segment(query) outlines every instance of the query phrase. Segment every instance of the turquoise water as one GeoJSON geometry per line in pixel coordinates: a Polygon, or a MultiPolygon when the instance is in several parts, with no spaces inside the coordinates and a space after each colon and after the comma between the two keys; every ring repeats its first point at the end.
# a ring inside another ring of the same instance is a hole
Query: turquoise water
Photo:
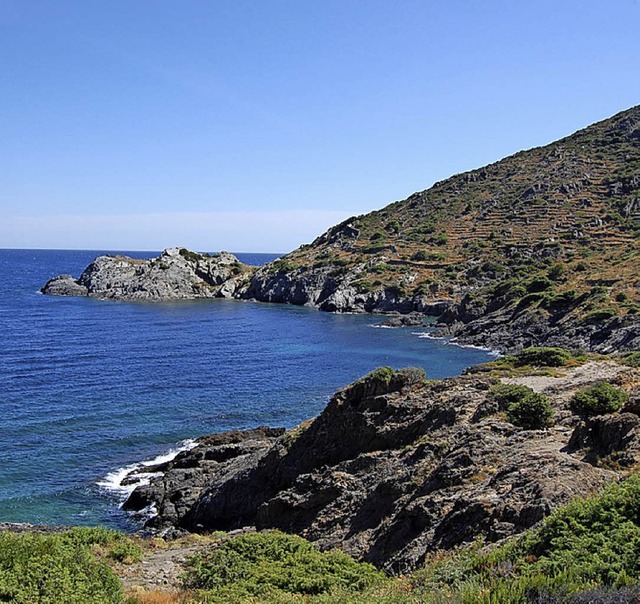
{"type": "MultiPolygon", "coordinates": [[[[321,412],[332,392],[380,365],[423,367],[432,378],[459,374],[466,366],[487,360],[486,352],[447,345],[424,337],[428,329],[377,329],[372,326],[381,319],[362,315],[333,315],[306,308],[226,300],[148,304],[43,296],[37,292],[49,277],[62,273],[78,274],[100,251],[0,250],[0,477],[0,521],[76,524],[104,524],[121,528],[131,527],[131,520],[118,508],[122,495],[104,486],[119,468],[166,453],[186,439],[213,432],[266,425],[290,427],[321,412]]],[[[242,260],[256,264],[272,259],[273,255],[239,255],[242,260]]],[[[135,253],[139,257],[152,257],[156,253],[135,253]]]]}

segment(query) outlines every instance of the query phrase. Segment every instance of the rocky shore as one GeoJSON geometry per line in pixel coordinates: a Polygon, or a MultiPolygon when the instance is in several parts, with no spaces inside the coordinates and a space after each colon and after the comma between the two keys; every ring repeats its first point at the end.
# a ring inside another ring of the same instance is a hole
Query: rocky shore
{"type": "Polygon", "coordinates": [[[478,536],[492,543],[523,531],[575,497],[593,493],[609,481],[618,479],[640,462],[640,371],[607,359],[555,370],[499,377],[487,367],[479,367],[458,378],[428,382],[419,369],[378,370],[336,393],[320,416],[286,432],[264,428],[207,436],[194,449],[179,454],[174,460],[155,469],[162,475],[134,491],[124,506],[130,511],[155,509],[157,514],[147,522],[147,527],[170,535],[181,530],[204,532],[248,527],[275,528],[301,535],[325,549],[338,546],[358,558],[398,574],[417,567],[431,553],[473,541],[478,536]],[[526,384],[551,398],[556,420],[552,428],[529,430],[512,425],[492,394],[492,387],[498,382],[526,384]],[[571,412],[566,403],[578,389],[605,379],[630,392],[630,401],[620,413],[584,419],[571,412]]]}

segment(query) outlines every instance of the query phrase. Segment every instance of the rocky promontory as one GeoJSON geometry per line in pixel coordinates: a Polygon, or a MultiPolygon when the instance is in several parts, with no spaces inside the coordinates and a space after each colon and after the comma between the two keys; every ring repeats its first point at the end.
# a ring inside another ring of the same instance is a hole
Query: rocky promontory
{"type": "Polygon", "coordinates": [[[228,298],[234,297],[245,283],[253,268],[242,263],[232,254],[225,252],[211,255],[192,252],[184,248],[172,248],[164,250],[158,258],[143,260],[117,255],[98,256],[84,271],[78,279],[63,274],[48,281],[42,289],[43,293],[52,295],[87,296],[105,299],[148,301],[161,301],[185,299],[228,298]]]}
{"type": "Polygon", "coordinates": [[[175,527],[197,532],[238,529],[243,527],[274,528],[303,536],[325,549],[336,547],[387,570],[402,573],[419,566],[430,553],[468,543],[481,536],[490,543],[520,533],[574,498],[595,492],[609,481],[616,480],[640,462],[640,371],[613,360],[571,361],[566,367],[503,371],[500,364],[481,366],[460,377],[434,381],[425,380],[422,370],[381,368],[336,393],[320,416],[284,433],[262,430],[215,435],[161,468],[163,474],[133,492],[125,507],[133,511],[154,506],[158,513],[147,525],[156,529],[175,527]],[[496,394],[497,384],[517,384],[549,397],[554,419],[538,428],[516,426],[496,394]],[[605,380],[623,389],[631,398],[621,412],[588,417],[574,413],[568,403],[575,392],[605,380]]]}
{"type": "Polygon", "coordinates": [[[246,267],[230,254],[205,255],[174,247],[153,260],[143,261],[116,256],[97,258],[77,280],[69,276],[54,278],[42,289],[46,293],[130,300],[162,300],[228,297],[309,306],[332,312],[418,313],[439,318],[439,335],[456,338],[461,342],[513,352],[528,346],[558,346],[606,353],[640,348],[640,107],[634,107],[551,144],[520,152],[485,167],[452,177],[379,210],[343,221],[309,243],[262,267],[246,267]]]}

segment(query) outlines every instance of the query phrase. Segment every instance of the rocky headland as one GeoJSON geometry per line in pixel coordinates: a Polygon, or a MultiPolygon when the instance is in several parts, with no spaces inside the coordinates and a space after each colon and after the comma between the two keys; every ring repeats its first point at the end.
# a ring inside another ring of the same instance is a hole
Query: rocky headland
{"type": "Polygon", "coordinates": [[[198,254],[180,247],[167,250],[155,259],[143,261],[117,256],[98,257],[77,280],[67,275],[52,279],[43,287],[43,293],[127,300],[154,301],[223,297],[310,306],[332,312],[418,313],[438,318],[437,334],[463,342],[510,352],[538,344],[605,353],[640,348],[640,107],[635,107],[549,145],[519,153],[477,170],[457,175],[380,210],[353,217],[332,228],[312,242],[262,267],[247,267],[231,254],[198,254]]]}
{"type": "Polygon", "coordinates": [[[399,574],[418,567],[430,553],[468,543],[481,536],[492,543],[522,532],[574,498],[595,492],[609,481],[620,479],[640,462],[640,371],[613,360],[596,360],[555,368],[502,372],[499,363],[476,367],[461,377],[428,382],[418,368],[393,371],[383,367],[336,393],[320,416],[286,432],[261,429],[212,435],[157,469],[162,475],[135,490],[124,506],[130,510],[154,510],[158,513],[146,523],[149,528],[175,534],[175,527],[193,532],[226,531],[251,526],[259,529],[274,528],[301,535],[325,549],[340,547],[357,558],[399,574]],[[494,392],[498,383],[526,385],[550,398],[554,413],[553,426],[526,430],[511,422],[494,392]],[[631,397],[621,412],[589,418],[576,415],[567,404],[574,393],[603,379],[623,388],[631,397]]]}
{"type": "Polygon", "coordinates": [[[96,257],[77,279],[69,275],[61,275],[48,281],[42,289],[43,293],[52,295],[87,296],[105,299],[140,301],[160,301],[234,297],[254,269],[242,263],[232,254],[225,252],[211,255],[192,252],[184,248],[168,248],[157,259],[141,260],[119,255],[109,255],[96,257]]]}

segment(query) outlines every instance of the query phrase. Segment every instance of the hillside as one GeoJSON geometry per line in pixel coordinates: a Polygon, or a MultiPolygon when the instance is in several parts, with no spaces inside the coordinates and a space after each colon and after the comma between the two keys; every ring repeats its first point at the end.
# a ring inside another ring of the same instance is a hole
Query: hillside
{"type": "Polygon", "coordinates": [[[154,260],[143,261],[114,256],[97,258],[77,280],[67,275],[52,279],[43,287],[43,293],[150,301],[221,297],[231,297],[310,306],[334,312],[417,312],[438,317],[440,335],[455,337],[458,341],[514,352],[528,346],[548,345],[602,352],[640,349],[640,105],[544,147],[524,151],[483,168],[455,176],[382,209],[344,221],[310,243],[261,268],[245,266],[228,252],[211,256],[173,247],[154,260]]]}
{"type": "MultiPolygon", "coordinates": [[[[559,323],[574,329],[575,347],[604,348],[591,340],[595,326],[616,329],[629,325],[637,326],[640,303],[639,245],[640,241],[640,105],[547,146],[524,151],[483,168],[455,176],[382,209],[344,221],[312,242],[257,271],[245,295],[259,300],[311,305],[330,311],[420,311],[439,315],[445,301],[454,305],[442,318],[451,334],[470,341],[510,348],[553,342],[567,345],[566,338],[554,338],[553,326],[559,323]],[[500,323],[519,321],[527,332],[532,324],[538,327],[529,338],[518,338],[501,346],[490,337],[497,328],[485,320],[481,329],[489,335],[483,338],[469,323],[501,309],[500,323]]],[[[640,344],[638,331],[634,327],[603,347],[630,349],[640,344]]]]}

